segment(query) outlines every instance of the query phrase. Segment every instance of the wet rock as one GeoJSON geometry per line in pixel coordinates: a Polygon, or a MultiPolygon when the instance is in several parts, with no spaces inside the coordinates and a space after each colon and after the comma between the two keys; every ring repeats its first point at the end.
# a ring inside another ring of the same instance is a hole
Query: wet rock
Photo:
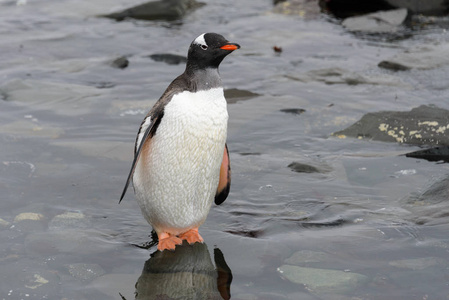
{"type": "Polygon", "coordinates": [[[114,59],[111,63],[111,66],[115,68],[123,69],[127,67],[129,64],[129,60],[124,56],[114,59]]]}
{"type": "Polygon", "coordinates": [[[399,27],[405,20],[407,16],[407,9],[403,8],[400,9],[384,11],[380,11],[362,16],[350,17],[344,20],[342,23],[343,26],[350,31],[359,31],[371,33],[378,33],[393,32],[397,31],[399,27]]]}
{"type": "Polygon", "coordinates": [[[14,218],[14,223],[16,223],[27,220],[34,221],[41,221],[45,219],[45,218],[42,214],[36,213],[21,213],[14,218]]]}
{"type": "Polygon", "coordinates": [[[71,264],[66,266],[68,270],[69,273],[74,277],[80,280],[85,281],[89,281],[94,279],[105,274],[104,270],[100,265],[96,264],[75,263],[77,264],[71,264]]]}
{"type": "Polygon", "coordinates": [[[295,108],[291,108],[289,109],[282,109],[279,111],[290,114],[299,115],[307,111],[305,109],[295,108]]]}
{"type": "Polygon", "coordinates": [[[446,131],[449,129],[449,111],[433,106],[422,105],[408,112],[386,111],[365,114],[359,121],[347,128],[341,131],[333,133],[333,135],[342,138],[351,137],[388,142],[394,142],[410,144],[427,145],[449,145],[449,136],[446,131]]]}
{"type": "Polygon", "coordinates": [[[176,20],[180,19],[189,11],[198,8],[206,4],[192,0],[162,0],[160,1],[148,2],[119,12],[101,16],[104,17],[111,18],[120,21],[129,18],[145,20],[176,20]]]}
{"type": "Polygon", "coordinates": [[[446,15],[449,11],[449,2],[446,0],[428,0],[424,1],[420,0],[385,0],[385,2],[395,7],[405,8],[417,14],[434,15],[446,15]]]}
{"type": "Polygon", "coordinates": [[[379,67],[395,71],[400,71],[412,69],[426,70],[433,69],[449,65],[449,44],[445,44],[437,46],[428,46],[411,49],[404,52],[396,55],[393,57],[383,61],[378,64],[379,67]]]}
{"type": "Polygon", "coordinates": [[[187,58],[184,56],[172,54],[153,54],[149,56],[149,57],[155,61],[160,62],[164,62],[170,65],[176,65],[187,62],[187,58]]]}
{"type": "Polygon", "coordinates": [[[235,88],[231,88],[233,89],[227,89],[224,91],[224,95],[226,99],[228,104],[237,103],[235,102],[247,100],[260,96],[261,95],[250,91],[237,89],[235,88]]]}
{"type": "Polygon", "coordinates": [[[357,15],[362,15],[378,11],[385,10],[393,9],[394,7],[388,4],[383,0],[372,0],[368,1],[352,0],[319,0],[320,5],[323,10],[330,12],[334,15],[339,18],[345,18],[357,15]]]}
{"type": "Polygon", "coordinates": [[[398,260],[389,262],[389,265],[400,268],[402,268],[414,270],[421,270],[430,267],[438,265],[442,263],[446,263],[442,260],[438,258],[432,257],[424,257],[426,258],[408,259],[398,260]]]}
{"type": "Polygon", "coordinates": [[[11,223],[1,218],[0,219],[0,228],[4,228],[10,226],[11,224],[11,223]]]}
{"type": "Polygon", "coordinates": [[[283,265],[277,269],[282,277],[294,283],[306,286],[306,288],[315,292],[325,292],[340,293],[350,291],[354,289],[358,286],[367,282],[369,280],[365,275],[354,273],[335,270],[311,268],[300,267],[289,265],[283,265]]]}
{"type": "Polygon", "coordinates": [[[442,146],[440,147],[436,147],[428,149],[416,151],[409,153],[405,154],[406,157],[409,157],[423,159],[430,161],[440,161],[449,162],[449,146],[442,146]]]}
{"type": "Polygon", "coordinates": [[[321,10],[316,0],[289,0],[287,1],[283,1],[276,4],[272,11],[273,12],[278,14],[299,16],[305,18],[310,19],[319,17],[321,13],[321,10]]]}
{"type": "Polygon", "coordinates": [[[294,253],[294,254],[284,261],[285,264],[298,266],[302,266],[306,265],[310,263],[315,263],[328,261],[332,260],[331,259],[328,253],[318,251],[302,250],[294,253]]]}
{"type": "Polygon", "coordinates": [[[287,166],[292,170],[292,171],[300,173],[319,173],[320,171],[319,169],[313,166],[297,162],[293,162],[287,166]]]}
{"type": "Polygon", "coordinates": [[[48,226],[50,230],[64,230],[76,228],[89,228],[91,225],[90,219],[89,221],[84,214],[79,212],[67,212],[56,216],[50,221],[48,226]]]}

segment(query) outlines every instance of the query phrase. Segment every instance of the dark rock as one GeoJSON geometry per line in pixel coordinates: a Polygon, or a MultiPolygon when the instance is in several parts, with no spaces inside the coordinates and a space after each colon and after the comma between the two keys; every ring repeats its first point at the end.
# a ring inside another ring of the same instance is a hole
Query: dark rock
{"type": "Polygon", "coordinates": [[[377,33],[394,32],[398,30],[400,25],[404,22],[407,16],[407,9],[404,8],[400,9],[384,11],[380,11],[373,13],[361,16],[350,17],[344,20],[342,24],[345,28],[351,31],[359,31],[373,33],[377,33]]]}
{"type": "Polygon", "coordinates": [[[129,64],[129,62],[127,58],[123,56],[118,58],[117,58],[111,62],[111,66],[115,68],[123,69],[127,67],[129,64]]]}
{"type": "Polygon", "coordinates": [[[405,154],[406,157],[409,157],[423,159],[430,161],[440,161],[449,162],[449,146],[442,146],[440,147],[436,147],[428,149],[422,150],[417,151],[405,154]]]}
{"type": "Polygon", "coordinates": [[[153,54],[149,56],[149,57],[155,61],[160,62],[164,62],[170,65],[177,65],[181,63],[185,63],[187,62],[187,58],[185,56],[170,54],[153,54]]]}
{"type": "Polygon", "coordinates": [[[405,8],[416,14],[433,15],[446,15],[449,11],[449,2],[446,0],[424,0],[426,1],[420,0],[384,0],[389,4],[395,7],[405,8]]]}
{"type": "Polygon", "coordinates": [[[333,14],[334,15],[339,18],[345,18],[358,15],[362,15],[382,10],[387,10],[395,8],[383,0],[372,0],[368,1],[352,0],[320,0],[319,2],[322,9],[333,14]]]}
{"type": "Polygon", "coordinates": [[[410,69],[410,67],[406,66],[396,62],[390,61],[383,61],[378,64],[378,67],[391,70],[394,71],[405,71],[410,69]]]}
{"type": "Polygon", "coordinates": [[[204,3],[201,3],[194,0],[160,0],[162,1],[157,1],[145,3],[128,9],[123,10],[123,11],[101,16],[104,17],[111,18],[116,20],[121,21],[127,18],[146,20],[177,20],[183,17],[188,11],[205,5],[204,3]]]}
{"type": "Polygon", "coordinates": [[[313,166],[297,162],[293,162],[287,166],[292,170],[292,171],[300,173],[320,173],[320,170],[317,168],[313,166]]]}
{"type": "Polygon", "coordinates": [[[292,108],[288,109],[282,109],[279,111],[286,113],[297,115],[299,115],[305,112],[306,111],[305,109],[297,108],[292,108]]]}
{"type": "Polygon", "coordinates": [[[449,136],[446,131],[449,129],[449,111],[435,106],[430,106],[422,105],[408,112],[386,111],[365,114],[359,121],[347,128],[341,131],[333,133],[333,135],[342,138],[351,137],[388,142],[396,142],[409,144],[428,145],[449,145],[449,136]]]}
{"type": "Polygon", "coordinates": [[[261,95],[250,91],[237,89],[235,88],[231,88],[233,89],[228,89],[224,91],[224,95],[227,100],[227,103],[232,104],[232,103],[236,103],[237,101],[248,100],[261,95]]]}
{"type": "Polygon", "coordinates": [[[384,61],[380,62],[378,66],[383,68],[390,69],[395,71],[400,70],[416,69],[423,70],[428,70],[438,68],[444,66],[449,65],[449,44],[444,44],[437,46],[426,46],[408,50],[384,61]]]}

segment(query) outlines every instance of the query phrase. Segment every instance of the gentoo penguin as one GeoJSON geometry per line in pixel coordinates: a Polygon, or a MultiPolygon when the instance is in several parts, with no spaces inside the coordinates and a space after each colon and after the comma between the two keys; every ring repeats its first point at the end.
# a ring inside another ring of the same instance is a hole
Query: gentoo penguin
{"type": "Polygon", "coordinates": [[[219,65],[225,57],[233,51],[240,48],[239,44],[231,43],[217,33],[204,33],[197,37],[190,45],[185,71],[171,83],[143,120],[136,138],[134,160],[120,200],[122,200],[132,178],[136,197],[143,215],[156,232],[159,240],[158,250],[162,251],[166,249],[173,250],[185,240],[189,243],[203,242],[203,238],[198,234],[198,229],[205,221],[213,201],[219,206],[227,197],[230,187],[230,162],[226,143],[228,115],[220,76],[218,70],[219,65]]]}

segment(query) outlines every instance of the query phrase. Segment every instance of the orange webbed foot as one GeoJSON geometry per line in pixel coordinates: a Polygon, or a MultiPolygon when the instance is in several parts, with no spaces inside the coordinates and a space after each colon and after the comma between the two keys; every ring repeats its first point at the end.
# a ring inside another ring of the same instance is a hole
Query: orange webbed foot
{"type": "Polygon", "coordinates": [[[157,235],[159,240],[157,249],[160,251],[166,250],[170,250],[174,251],[176,246],[177,245],[181,245],[183,240],[177,237],[178,236],[172,235],[164,232],[157,235]]]}
{"type": "Polygon", "coordinates": [[[180,239],[185,240],[190,244],[193,244],[197,242],[202,243],[204,240],[200,235],[198,231],[198,228],[194,228],[180,235],[179,236],[180,239]]]}

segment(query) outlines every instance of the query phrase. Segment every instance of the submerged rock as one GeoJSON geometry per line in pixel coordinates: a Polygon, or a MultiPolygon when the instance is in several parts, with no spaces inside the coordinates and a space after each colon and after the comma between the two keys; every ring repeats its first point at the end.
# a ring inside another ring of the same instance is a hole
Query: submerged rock
{"type": "Polygon", "coordinates": [[[289,108],[287,109],[282,109],[279,111],[286,113],[295,115],[299,115],[307,111],[305,109],[297,108],[289,108]]]}
{"type": "Polygon", "coordinates": [[[408,112],[394,111],[384,111],[366,114],[357,122],[344,130],[333,133],[332,135],[342,138],[351,137],[388,142],[396,142],[408,144],[429,145],[449,145],[449,136],[447,132],[449,128],[449,111],[433,106],[422,105],[408,112]]]}
{"type": "Polygon", "coordinates": [[[368,279],[365,275],[349,272],[335,270],[312,268],[308,268],[289,265],[283,265],[277,269],[282,277],[294,283],[306,286],[306,288],[315,292],[325,292],[340,293],[349,291],[354,289],[358,286],[368,281],[368,279]]]}
{"type": "Polygon", "coordinates": [[[144,20],[177,20],[183,17],[188,11],[205,5],[204,3],[201,3],[194,0],[163,0],[159,1],[148,2],[119,12],[100,16],[114,19],[118,21],[121,21],[127,18],[139,19],[144,20]]]}
{"type": "Polygon", "coordinates": [[[400,71],[412,69],[427,70],[438,68],[444,66],[449,65],[449,44],[445,44],[434,47],[430,46],[421,47],[413,49],[408,50],[402,53],[397,54],[393,57],[383,61],[378,64],[379,67],[395,71],[400,71]]]}
{"type": "Polygon", "coordinates": [[[413,222],[420,225],[426,224],[430,225],[445,224],[449,224],[449,202],[447,201],[449,198],[449,176],[441,180],[434,183],[422,193],[412,195],[406,198],[401,201],[407,210],[411,211],[412,215],[408,219],[413,222]]]}
{"type": "Polygon", "coordinates": [[[399,268],[402,268],[414,270],[421,270],[430,267],[438,265],[442,263],[446,263],[444,262],[445,261],[438,258],[432,257],[423,257],[425,258],[408,259],[398,260],[389,262],[389,265],[399,268]]]}
{"type": "Polygon", "coordinates": [[[407,16],[407,9],[403,8],[400,9],[384,11],[380,11],[362,16],[350,17],[344,20],[342,24],[345,28],[351,31],[360,31],[372,33],[376,33],[393,32],[397,31],[399,27],[405,20],[407,16]]]}
{"type": "Polygon", "coordinates": [[[320,16],[321,10],[319,6],[317,1],[313,0],[289,0],[285,1],[277,2],[275,6],[272,11],[278,14],[299,16],[307,19],[316,18],[320,16]]]}
{"type": "Polygon", "coordinates": [[[295,76],[287,75],[286,77],[290,79],[305,82],[309,82],[314,81],[323,82],[330,85],[333,84],[344,84],[351,85],[368,84],[373,85],[396,86],[407,86],[401,81],[396,77],[390,76],[386,74],[382,74],[381,76],[356,73],[351,71],[336,67],[334,68],[329,68],[313,70],[309,71],[305,74],[297,77],[295,76]]]}
{"type": "Polygon", "coordinates": [[[235,88],[231,88],[233,89],[227,89],[224,91],[224,95],[226,99],[228,104],[236,103],[238,101],[248,100],[257,97],[261,95],[250,91],[237,89],[235,88]]]}
{"type": "Polygon", "coordinates": [[[115,68],[123,69],[127,67],[129,64],[129,60],[124,56],[122,56],[115,59],[111,62],[111,66],[115,68]]]}
{"type": "Polygon", "coordinates": [[[79,212],[67,212],[56,216],[50,221],[48,226],[50,230],[63,230],[79,228],[89,228],[91,225],[90,219],[89,221],[84,214],[79,212]]]}
{"type": "Polygon", "coordinates": [[[155,61],[160,62],[164,62],[170,65],[176,65],[187,62],[187,58],[184,56],[172,54],[153,54],[149,56],[149,57],[155,61]]]}
{"type": "Polygon", "coordinates": [[[300,173],[320,173],[320,170],[317,168],[313,166],[306,164],[297,162],[293,162],[288,165],[288,166],[292,171],[300,173]]]}
{"type": "Polygon", "coordinates": [[[91,280],[98,277],[103,275],[106,273],[102,267],[100,265],[96,264],[74,263],[76,264],[71,264],[66,266],[68,270],[69,273],[74,277],[80,280],[85,281],[91,280]]]}
{"type": "Polygon", "coordinates": [[[331,261],[331,259],[330,255],[324,252],[316,251],[305,250],[301,250],[296,252],[287,259],[284,262],[289,265],[303,266],[312,263],[331,261]]]}

